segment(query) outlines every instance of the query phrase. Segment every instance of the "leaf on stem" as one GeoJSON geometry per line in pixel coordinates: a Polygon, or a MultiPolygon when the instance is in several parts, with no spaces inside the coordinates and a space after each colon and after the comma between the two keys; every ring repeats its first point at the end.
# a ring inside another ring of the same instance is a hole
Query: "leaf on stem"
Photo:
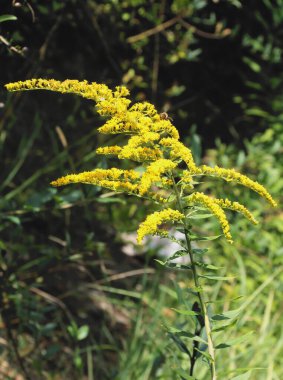
{"type": "Polygon", "coordinates": [[[195,220],[200,219],[209,218],[213,216],[213,214],[200,214],[196,215],[192,215],[188,216],[189,219],[193,219],[195,220]]]}
{"type": "Polygon", "coordinates": [[[234,279],[234,277],[219,276],[209,275],[199,275],[199,277],[205,278],[210,280],[219,281],[225,281],[234,279]]]}
{"type": "Polygon", "coordinates": [[[244,335],[229,341],[225,342],[226,343],[221,343],[214,348],[216,349],[220,349],[229,348],[234,345],[245,342],[245,341],[249,340],[250,337],[253,333],[253,331],[250,332],[244,335]]]}
{"type": "Polygon", "coordinates": [[[180,251],[176,251],[173,255],[169,257],[166,261],[171,261],[180,257],[183,257],[188,255],[189,254],[187,250],[178,250],[180,251]]]}
{"type": "Polygon", "coordinates": [[[197,248],[193,248],[192,250],[193,254],[203,254],[207,252],[208,250],[208,248],[201,249],[197,248]]]}
{"type": "Polygon", "coordinates": [[[13,15],[9,15],[7,14],[5,15],[1,15],[0,18],[0,23],[3,22],[8,21],[12,21],[17,20],[17,17],[13,15]]]}
{"type": "Polygon", "coordinates": [[[191,270],[191,266],[189,265],[182,264],[176,263],[168,263],[167,260],[165,261],[160,260],[156,259],[154,260],[161,265],[171,269],[190,270],[191,270]]]}
{"type": "Polygon", "coordinates": [[[210,354],[207,353],[207,352],[200,350],[199,349],[195,347],[196,352],[197,351],[203,356],[210,362],[213,362],[214,361],[210,354]]]}
{"type": "Polygon", "coordinates": [[[220,314],[216,314],[211,317],[211,320],[216,321],[228,320],[237,318],[242,310],[241,308],[237,308],[239,309],[232,310],[225,312],[224,312],[220,314]]]}
{"type": "Polygon", "coordinates": [[[176,372],[177,374],[181,376],[182,379],[187,380],[196,380],[196,378],[189,375],[185,370],[181,369],[177,369],[176,372]]]}
{"type": "Polygon", "coordinates": [[[176,335],[194,340],[204,344],[207,346],[208,345],[206,341],[197,335],[193,334],[189,332],[172,327],[168,327],[168,332],[169,332],[176,335]]]}
{"type": "Polygon", "coordinates": [[[217,267],[211,264],[207,264],[202,262],[195,262],[196,265],[202,268],[210,270],[214,270],[216,271],[222,268],[218,267],[217,267]]]}
{"type": "Polygon", "coordinates": [[[199,315],[199,314],[193,311],[189,310],[184,310],[172,308],[170,308],[179,314],[187,316],[195,316],[199,315]]]}
{"type": "Polygon", "coordinates": [[[222,236],[223,235],[207,236],[203,236],[191,235],[190,238],[191,241],[208,241],[215,240],[222,236]]]}
{"type": "Polygon", "coordinates": [[[221,326],[215,327],[211,330],[213,331],[211,332],[216,332],[223,331],[230,327],[232,327],[236,324],[238,319],[236,318],[237,319],[231,320],[227,323],[219,325],[221,326]]]}
{"type": "Polygon", "coordinates": [[[232,378],[231,380],[249,380],[252,373],[252,371],[247,371],[249,372],[246,372],[242,374],[232,378]]]}

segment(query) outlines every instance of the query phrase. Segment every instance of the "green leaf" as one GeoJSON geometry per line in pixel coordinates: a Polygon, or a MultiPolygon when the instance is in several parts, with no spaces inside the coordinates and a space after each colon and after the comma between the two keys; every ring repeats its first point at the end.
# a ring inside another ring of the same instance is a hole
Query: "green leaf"
{"type": "Polygon", "coordinates": [[[263,117],[264,118],[268,117],[269,115],[266,111],[256,108],[252,108],[245,111],[245,113],[246,115],[251,116],[263,117]]]}
{"type": "Polygon", "coordinates": [[[233,279],[235,277],[227,277],[221,276],[205,275],[201,275],[198,277],[202,277],[210,280],[220,281],[224,281],[233,279]]]}
{"type": "Polygon", "coordinates": [[[248,57],[244,56],[243,59],[244,62],[248,65],[251,70],[257,73],[261,71],[261,66],[259,64],[248,57]]]}
{"type": "Polygon", "coordinates": [[[219,349],[229,348],[234,345],[245,342],[245,341],[249,340],[250,337],[253,333],[253,331],[250,332],[244,335],[229,341],[224,342],[226,343],[221,343],[214,348],[219,349]]]}
{"type": "Polygon", "coordinates": [[[241,308],[237,308],[239,309],[231,310],[226,312],[220,313],[222,314],[217,314],[211,317],[212,320],[215,321],[219,321],[233,319],[237,318],[242,310],[241,308]]]}
{"type": "Polygon", "coordinates": [[[174,342],[180,350],[181,351],[185,353],[189,356],[190,356],[190,352],[183,341],[178,336],[174,334],[169,333],[169,335],[174,342]]]}
{"type": "Polygon", "coordinates": [[[200,241],[215,240],[222,236],[222,235],[209,236],[205,236],[201,237],[196,235],[191,235],[190,238],[191,241],[200,241]]]}
{"type": "Polygon", "coordinates": [[[192,269],[190,265],[188,265],[177,263],[165,263],[165,266],[168,268],[175,269],[186,270],[190,270],[192,269]]]}
{"type": "Polygon", "coordinates": [[[123,199],[115,197],[116,198],[112,197],[100,197],[96,199],[98,203],[105,203],[103,204],[115,203],[126,204],[126,201],[123,199]]]}
{"type": "Polygon", "coordinates": [[[210,270],[218,270],[222,268],[218,267],[217,267],[211,264],[207,264],[202,262],[195,262],[196,265],[202,268],[204,268],[210,270]]]}
{"type": "Polygon", "coordinates": [[[230,322],[223,324],[223,323],[218,327],[214,327],[212,330],[212,332],[216,332],[223,331],[228,328],[231,327],[233,327],[237,322],[237,318],[233,320],[230,320],[230,322]]]}
{"type": "Polygon", "coordinates": [[[208,359],[209,362],[213,362],[213,360],[211,356],[211,355],[204,351],[200,350],[199,349],[195,347],[196,352],[197,351],[207,359],[208,359]]]}
{"type": "Polygon", "coordinates": [[[201,214],[197,215],[193,215],[189,216],[189,219],[193,219],[195,220],[200,219],[209,218],[213,216],[212,214],[201,214]]]}
{"type": "Polygon", "coordinates": [[[203,254],[207,252],[208,250],[207,248],[203,249],[195,248],[192,249],[193,254],[203,254]]]}
{"type": "Polygon", "coordinates": [[[13,15],[9,15],[7,14],[5,15],[1,15],[0,18],[0,23],[2,22],[9,21],[13,21],[17,20],[17,17],[13,15]]]}
{"type": "Polygon", "coordinates": [[[189,310],[183,310],[172,308],[170,308],[179,314],[189,316],[194,316],[199,315],[199,314],[193,311],[189,310]]]}
{"type": "Polygon", "coordinates": [[[181,369],[177,369],[176,372],[177,374],[181,376],[182,379],[187,380],[196,380],[196,378],[189,375],[185,370],[181,369]]]}
{"type": "Polygon", "coordinates": [[[167,261],[171,261],[177,258],[185,256],[189,254],[187,250],[181,250],[177,251],[171,256],[167,259],[167,261]]]}
{"type": "Polygon", "coordinates": [[[19,217],[11,215],[6,215],[8,216],[4,216],[4,220],[5,219],[17,225],[20,225],[21,223],[21,221],[19,217]]]}
{"type": "Polygon", "coordinates": [[[167,236],[168,239],[175,243],[179,244],[182,248],[186,249],[186,247],[184,243],[184,241],[177,239],[172,236],[168,235],[170,236],[167,236]]]}
{"type": "Polygon", "coordinates": [[[170,327],[169,329],[168,327],[168,332],[175,334],[179,336],[184,337],[197,341],[206,345],[208,345],[206,341],[197,335],[195,335],[189,332],[172,327],[170,327]]]}
{"type": "Polygon", "coordinates": [[[80,327],[77,332],[77,338],[79,341],[83,340],[88,336],[89,332],[89,327],[88,325],[84,325],[80,327]]]}
{"type": "Polygon", "coordinates": [[[249,380],[250,377],[252,373],[252,371],[249,371],[247,372],[232,378],[231,380],[249,380]]]}
{"type": "Polygon", "coordinates": [[[191,270],[191,266],[189,265],[182,264],[178,263],[168,263],[167,260],[165,261],[160,260],[156,259],[154,259],[155,261],[161,265],[171,269],[189,270],[191,270]]]}
{"type": "Polygon", "coordinates": [[[154,261],[155,261],[161,265],[164,266],[166,265],[166,261],[158,260],[159,259],[154,259],[154,261]]]}

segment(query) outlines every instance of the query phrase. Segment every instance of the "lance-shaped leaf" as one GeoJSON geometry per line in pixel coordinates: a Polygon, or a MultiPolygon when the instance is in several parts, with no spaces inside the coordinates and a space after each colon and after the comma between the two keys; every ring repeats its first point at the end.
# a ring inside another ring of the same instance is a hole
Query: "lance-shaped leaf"
{"type": "Polygon", "coordinates": [[[179,314],[187,316],[195,316],[199,315],[199,314],[191,310],[184,310],[172,308],[170,308],[179,314]]]}
{"type": "Polygon", "coordinates": [[[182,379],[187,380],[196,380],[196,378],[189,375],[185,370],[181,369],[177,369],[176,372],[177,374],[181,376],[182,379]]]}
{"type": "Polygon", "coordinates": [[[250,332],[244,335],[229,341],[224,342],[226,343],[221,343],[214,348],[219,349],[229,348],[234,345],[245,342],[245,341],[249,340],[250,337],[253,333],[253,331],[250,332]]]}

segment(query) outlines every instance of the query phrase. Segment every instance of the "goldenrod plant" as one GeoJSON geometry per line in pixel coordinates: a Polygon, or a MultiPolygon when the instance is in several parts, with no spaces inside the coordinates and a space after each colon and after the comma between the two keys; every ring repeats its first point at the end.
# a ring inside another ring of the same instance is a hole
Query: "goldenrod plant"
{"type": "MultiPolygon", "coordinates": [[[[114,156],[121,160],[133,161],[133,168],[128,170],[116,168],[102,169],[66,175],[51,182],[51,186],[61,186],[76,183],[95,185],[149,200],[158,205],[159,209],[146,217],[139,227],[137,233],[137,242],[141,245],[146,235],[157,235],[163,238],[168,238],[180,244],[181,248],[164,261],[160,261],[164,266],[191,270],[194,285],[190,292],[195,298],[195,303],[191,310],[176,310],[189,318],[193,318],[197,327],[192,337],[192,345],[186,349],[190,360],[189,372],[181,370],[177,373],[184,379],[198,379],[198,375],[194,372],[196,360],[200,358],[207,362],[210,370],[210,379],[217,380],[216,358],[213,332],[217,333],[229,325],[228,318],[232,323],[238,313],[229,312],[221,319],[209,315],[207,308],[207,301],[200,278],[224,280],[219,276],[206,275],[203,271],[218,270],[216,266],[206,264],[205,260],[200,262],[199,256],[208,250],[198,248],[197,243],[203,240],[214,240],[213,236],[198,236],[193,231],[193,222],[197,214],[207,209],[209,213],[217,218],[224,236],[231,245],[233,241],[229,223],[224,210],[228,209],[240,213],[252,223],[257,224],[256,220],[248,209],[242,204],[225,199],[216,198],[212,195],[197,191],[199,177],[210,176],[239,184],[254,191],[264,198],[275,208],[276,203],[268,192],[261,184],[234,170],[204,165],[196,165],[191,150],[180,141],[179,133],[166,113],[159,114],[154,105],[147,102],[131,103],[128,89],[122,86],[113,91],[103,84],[90,83],[86,81],[68,80],[63,81],[40,79],[33,79],[25,81],[7,84],[6,88],[10,91],[37,90],[48,90],[63,93],[72,93],[94,101],[98,114],[109,119],[97,131],[103,134],[124,134],[127,140],[124,145],[105,146],[97,149],[97,154],[114,156]],[[184,235],[184,240],[177,240],[174,236],[173,222],[184,235]],[[172,260],[182,256],[189,256],[188,264],[182,265],[172,260]],[[217,320],[224,321],[223,326],[214,326],[217,320]]],[[[167,332],[181,336],[183,331],[171,329],[167,332]]]]}

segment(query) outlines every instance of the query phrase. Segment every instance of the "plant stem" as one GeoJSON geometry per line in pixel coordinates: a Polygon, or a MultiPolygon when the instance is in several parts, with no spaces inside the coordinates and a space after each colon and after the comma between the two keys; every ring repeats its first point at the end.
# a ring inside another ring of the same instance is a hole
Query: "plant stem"
{"type": "MultiPolygon", "coordinates": [[[[205,302],[203,296],[201,292],[201,287],[199,281],[199,277],[198,277],[196,265],[194,261],[193,252],[190,238],[189,233],[189,229],[186,220],[184,220],[184,232],[186,241],[187,249],[190,259],[191,263],[191,267],[193,275],[193,278],[196,289],[197,296],[199,301],[202,315],[204,319],[204,324],[207,337],[208,352],[211,357],[210,366],[211,376],[211,380],[217,380],[216,370],[215,363],[215,351],[211,334],[211,327],[209,319],[205,302]]],[[[173,176],[172,174],[173,185],[176,196],[177,201],[180,212],[184,214],[184,210],[181,201],[179,192],[173,176]]]]}
{"type": "Polygon", "coordinates": [[[216,380],[217,379],[216,375],[215,360],[215,351],[211,335],[211,328],[209,319],[205,302],[201,293],[200,288],[196,266],[194,262],[194,260],[191,246],[191,242],[187,232],[186,225],[184,229],[185,230],[185,234],[187,246],[191,263],[192,273],[193,271],[193,277],[196,289],[197,289],[196,292],[199,300],[202,313],[204,320],[205,329],[207,337],[208,349],[208,351],[211,357],[210,367],[212,380],[216,380]]]}

